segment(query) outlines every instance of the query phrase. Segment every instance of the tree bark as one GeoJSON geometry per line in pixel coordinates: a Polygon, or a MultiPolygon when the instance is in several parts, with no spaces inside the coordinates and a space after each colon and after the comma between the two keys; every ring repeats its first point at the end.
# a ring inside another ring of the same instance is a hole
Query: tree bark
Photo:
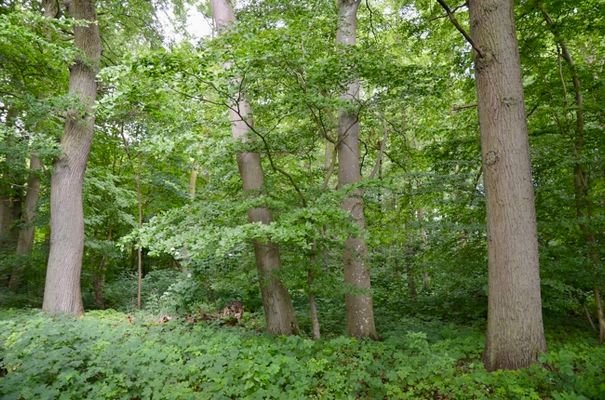
{"type": "Polygon", "coordinates": [[[38,157],[34,153],[30,157],[30,173],[27,184],[27,189],[22,214],[22,224],[19,231],[16,252],[19,257],[17,265],[13,268],[9,282],[9,289],[16,290],[20,284],[21,278],[26,267],[24,263],[24,258],[30,254],[33,248],[35,228],[34,223],[38,204],[40,189],[40,180],[39,173],[42,166],[38,157]]]}
{"type": "Polygon", "coordinates": [[[537,361],[538,355],[546,350],[542,318],[536,216],[535,212],[527,127],[518,48],[515,30],[512,0],[469,0],[471,34],[482,55],[475,59],[475,69],[485,186],[487,195],[488,273],[488,321],[484,362],[487,370],[524,368],[537,361]]]}
{"type": "MultiPolygon", "coordinates": [[[[347,333],[351,336],[377,338],[377,334],[375,329],[370,277],[369,270],[367,266],[367,248],[364,239],[358,236],[351,236],[345,241],[343,258],[344,262],[344,279],[348,292],[345,296],[347,323],[347,333]]],[[[339,189],[361,181],[360,167],[359,136],[360,128],[357,115],[349,109],[344,108],[339,111],[338,138],[337,148],[338,154],[338,177],[339,189]]],[[[338,0],[338,25],[336,37],[336,44],[343,46],[354,46],[356,41],[357,11],[361,0],[338,0]]],[[[342,208],[347,211],[361,230],[365,230],[365,223],[361,190],[357,190],[351,193],[343,202],[342,208]]],[[[340,97],[345,101],[351,103],[358,99],[360,85],[358,79],[352,78],[345,93],[340,97]]]]}
{"type": "MultiPolygon", "coordinates": [[[[298,326],[289,293],[279,279],[277,274],[281,267],[281,261],[278,246],[272,243],[266,243],[256,240],[254,244],[254,248],[264,310],[267,327],[267,331],[271,334],[286,335],[298,333],[298,326]]],[[[264,188],[264,178],[260,156],[257,152],[244,151],[238,154],[237,161],[240,174],[243,184],[243,190],[251,195],[258,195],[264,188]]],[[[244,143],[249,142],[254,139],[250,136],[252,122],[250,106],[240,92],[237,101],[233,108],[229,110],[233,138],[244,143]]],[[[235,23],[235,17],[232,6],[228,0],[211,0],[213,18],[218,32],[222,33],[235,23]]],[[[250,222],[269,224],[272,220],[272,212],[266,207],[258,207],[248,210],[248,218],[250,222]]],[[[229,63],[224,66],[229,69],[229,63]]]]}
{"type": "Polygon", "coordinates": [[[75,45],[82,53],[70,67],[69,94],[79,100],[81,108],[69,110],[66,116],[64,134],[61,140],[62,155],[55,161],[51,181],[51,199],[50,214],[51,238],[43,305],[43,310],[50,313],[60,313],[78,315],[83,313],[80,283],[84,242],[84,226],[82,192],[84,175],[93,135],[95,116],[93,108],[97,92],[96,78],[101,52],[101,43],[99,29],[96,19],[94,0],[72,0],[67,3],[67,13],[75,19],[90,21],[87,25],[74,27],[74,37],[75,45]]]}

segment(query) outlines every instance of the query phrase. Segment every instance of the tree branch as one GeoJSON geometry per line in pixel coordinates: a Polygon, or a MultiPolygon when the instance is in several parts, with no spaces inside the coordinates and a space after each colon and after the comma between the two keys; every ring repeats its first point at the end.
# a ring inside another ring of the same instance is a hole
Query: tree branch
{"type": "Polygon", "coordinates": [[[444,0],[436,0],[446,12],[449,19],[459,32],[463,35],[466,40],[472,47],[480,58],[484,56],[482,52],[474,42],[471,37],[460,24],[455,17],[453,12],[445,2],[444,0]]]}

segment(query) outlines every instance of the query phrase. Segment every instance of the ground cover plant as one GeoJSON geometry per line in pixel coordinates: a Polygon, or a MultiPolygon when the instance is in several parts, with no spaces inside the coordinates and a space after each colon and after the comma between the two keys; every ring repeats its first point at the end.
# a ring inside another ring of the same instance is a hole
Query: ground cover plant
{"type": "Polygon", "coordinates": [[[483,331],[478,326],[468,327],[444,322],[407,319],[400,321],[399,331],[390,331],[380,342],[334,336],[318,341],[302,337],[271,337],[249,328],[257,316],[251,316],[239,327],[227,327],[205,321],[193,324],[183,320],[162,321],[155,315],[140,313],[131,315],[114,311],[94,311],[79,319],[49,317],[35,310],[25,311],[8,310],[1,313],[0,348],[3,355],[0,391],[4,399],[67,399],[86,398],[138,399],[297,398],[340,399],[352,398],[433,399],[597,399],[605,397],[605,349],[596,346],[596,340],[576,329],[561,340],[562,331],[552,333],[549,352],[541,356],[539,363],[526,370],[488,373],[482,365],[483,331]]]}

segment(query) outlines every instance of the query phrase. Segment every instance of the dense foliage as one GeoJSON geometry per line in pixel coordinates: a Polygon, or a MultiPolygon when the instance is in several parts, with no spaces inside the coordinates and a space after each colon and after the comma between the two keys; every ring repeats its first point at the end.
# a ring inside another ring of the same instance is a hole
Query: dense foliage
{"type": "Polygon", "coordinates": [[[92,311],[82,319],[53,319],[35,312],[4,311],[0,317],[0,349],[4,355],[0,394],[7,399],[30,398],[42,399],[73,398],[149,399],[154,398],[187,399],[244,398],[256,399],[305,398],[337,399],[348,398],[430,399],[596,399],[605,397],[605,348],[595,346],[595,340],[576,330],[564,332],[558,329],[552,331],[550,352],[541,358],[540,364],[522,371],[485,372],[481,362],[482,335],[477,328],[405,318],[398,320],[396,331],[389,331],[383,342],[373,342],[341,337],[319,341],[296,337],[269,337],[255,332],[255,316],[247,317],[242,328],[226,328],[216,324],[189,324],[183,321],[162,322],[147,314],[128,315],[111,311],[92,311]]]}
{"type": "MultiPolygon", "coordinates": [[[[0,398],[58,398],[300,398],[555,399],[605,399],[605,349],[597,343],[599,299],[605,293],[605,161],[605,2],[596,0],[524,0],[515,2],[536,202],[542,298],[549,349],[535,366],[522,371],[487,373],[481,363],[487,305],[486,196],[480,144],[472,49],[435,0],[389,0],[361,1],[356,45],[350,50],[336,44],[337,11],[334,0],[259,0],[236,2],[237,25],[220,35],[212,34],[208,1],[96,0],[103,50],[98,80],[95,133],[84,180],[85,243],[80,284],[86,313],[82,319],[53,318],[18,307],[41,307],[50,241],[50,180],[54,161],[61,156],[60,138],[69,113],[81,106],[67,91],[71,61],[81,53],[74,47],[72,29],[83,24],[66,16],[43,18],[41,1],[8,1],[0,3],[0,307],[0,398]],[[344,296],[355,291],[343,283],[343,243],[352,234],[366,239],[379,342],[345,339],[344,296]],[[301,331],[298,337],[263,336],[262,305],[253,242],[270,242],[279,246],[282,267],[276,275],[289,291],[301,331]],[[351,187],[338,185],[338,110],[353,111],[359,118],[362,180],[351,187]],[[236,159],[243,151],[260,153],[265,182],[258,194],[243,190],[236,159]],[[249,143],[233,139],[228,112],[240,102],[243,92],[253,111],[249,143]],[[193,315],[215,315],[234,299],[244,304],[244,318],[235,329],[222,320],[186,322],[193,315]],[[367,229],[360,229],[342,208],[343,198],[362,193],[367,229]],[[40,190],[34,221],[26,222],[23,213],[32,177],[38,179],[40,190]],[[251,223],[246,213],[254,207],[269,207],[274,214],[271,224],[251,223]],[[17,254],[17,235],[30,225],[36,228],[31,250],[17,254]],[[323,340],[311,341],[310,298],[316,302],[323,340]],[[340,96],[353,77],[361,81],[359,101],[347,104],[340,96]],[[190,26],[207,26],[208,31],[194,38],[190,26]],[[42,168],[32,168],[32,155],[40,159],[42,168]]],[[[469,25],[466,6],[449,2],[463,28],[469,25]]]]}

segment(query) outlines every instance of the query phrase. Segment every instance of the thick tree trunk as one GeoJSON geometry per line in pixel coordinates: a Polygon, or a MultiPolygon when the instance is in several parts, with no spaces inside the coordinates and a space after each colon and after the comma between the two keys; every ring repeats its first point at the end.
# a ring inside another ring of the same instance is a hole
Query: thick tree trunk
{"type": "Polygon", "coordinates": [[[43,305],[43,310],[50,313],[63,313],[77,315],[83,313],[80,283],[84,242],[84,227],[82,193],[84,175],[93,135],[95,117],[93,108],[96,98],[97,86],[95,80],[101,53],[101,42],[96,16],[94,0],[73,0],[68,3],[68,15],[76,19],[90,21],[87,26],[75,26],[74,31],[75,46],[82,52],[84,57],[76,59],[70,67],[69,94],[79,99],[82,109],[70,110],[66,118],[64,133],[61,142],[62,155],[54,164],[51,180],[51,238],[43,305]]]}
{"type": "Polygon", "coordinates": [[[526,118],[518,48],[515,31],[512,0],[470,0],[469,5],[471,32],[473,40],[481,51],[475,62],[475,68],[485,185],[487,197],[488,267],[488,323],[484,362],[487,370],[524,368],[536,361],[540,353],[546,350],[542,318],[537,233],[526,118]]]}
{"type": "MultiPolygon", "coordinates": [[[[298,334],[298,327],[294,311],[289,293],[277,276],[281,263],[278,247],[274,244],[255,241],[254,248],[263,304],[267,326],[267,331],[272,334],[298,334]]],[[[238,154],[237,161],[244,191],[254,195],[262,192],[264,185],[264,179],[261,161],[259,153],[246,151],[238,154]]],[[[235,110],[229,110],[229,116],[232,127],[232,136],[237,140],[245,143],[253,140],[250,136],[251,117],[250,106],[240,92],[239,100],[234,106],[235,110]]],[[[235,22],[235,18],[231,4],[228,0],[211,0],[213,18],[219,33],[223,32],[235,22]]],[[[248,210],[248,218],[250,222],[259,222],[263,224],[269,224],[272,219],[271,211],[266,207],[258,207],[248,210]]]]}
{"type": "Polygon", "coordinates": [[[22,212],[22,224],[20,228],[19,233],[16,252],[20,258],[17,265],[13,268],[8,286],[12,290],[16,290],[20,284],[21,278],[25,268],[23,258],[29,255],[33,249],[35,228],[34,224],[37,208],[40,190],[40,180],[39,173],[42,165],[39,159],[36,155],[32,154],[30,158],[30,175],[28,179],[25,201],[22,212]]]}
{"type": "MultiPolygon", "coordinates": [[[[367,266],[367,248],[363,237],[351,236],[346,241],[344,247],[344,279],[349,291],[345,297],[347,321],[347,333],[352,336],[376,338],[377,334],[375,329],[369,270],[367,266]]],[[[359,151],[359,134],[360,128],[357,116],[352,110],[342,109],[339,113],[338,142],[338,175],[339,187],[357,183],[361,180],[359,151]]],[[[357,11],[361,0],[338,0],[338,24],[336,40],[338,45],[347,46],[354,46],[356,39],[357,11]]],[[[351,216],[360,229],[365,229],[365,223],[361,191],[355,191],[344,200],[343,207],[351,216]]],[[[351,103],[359,98],[359,81],[354,78],[341,98],[351,103]]]]}

